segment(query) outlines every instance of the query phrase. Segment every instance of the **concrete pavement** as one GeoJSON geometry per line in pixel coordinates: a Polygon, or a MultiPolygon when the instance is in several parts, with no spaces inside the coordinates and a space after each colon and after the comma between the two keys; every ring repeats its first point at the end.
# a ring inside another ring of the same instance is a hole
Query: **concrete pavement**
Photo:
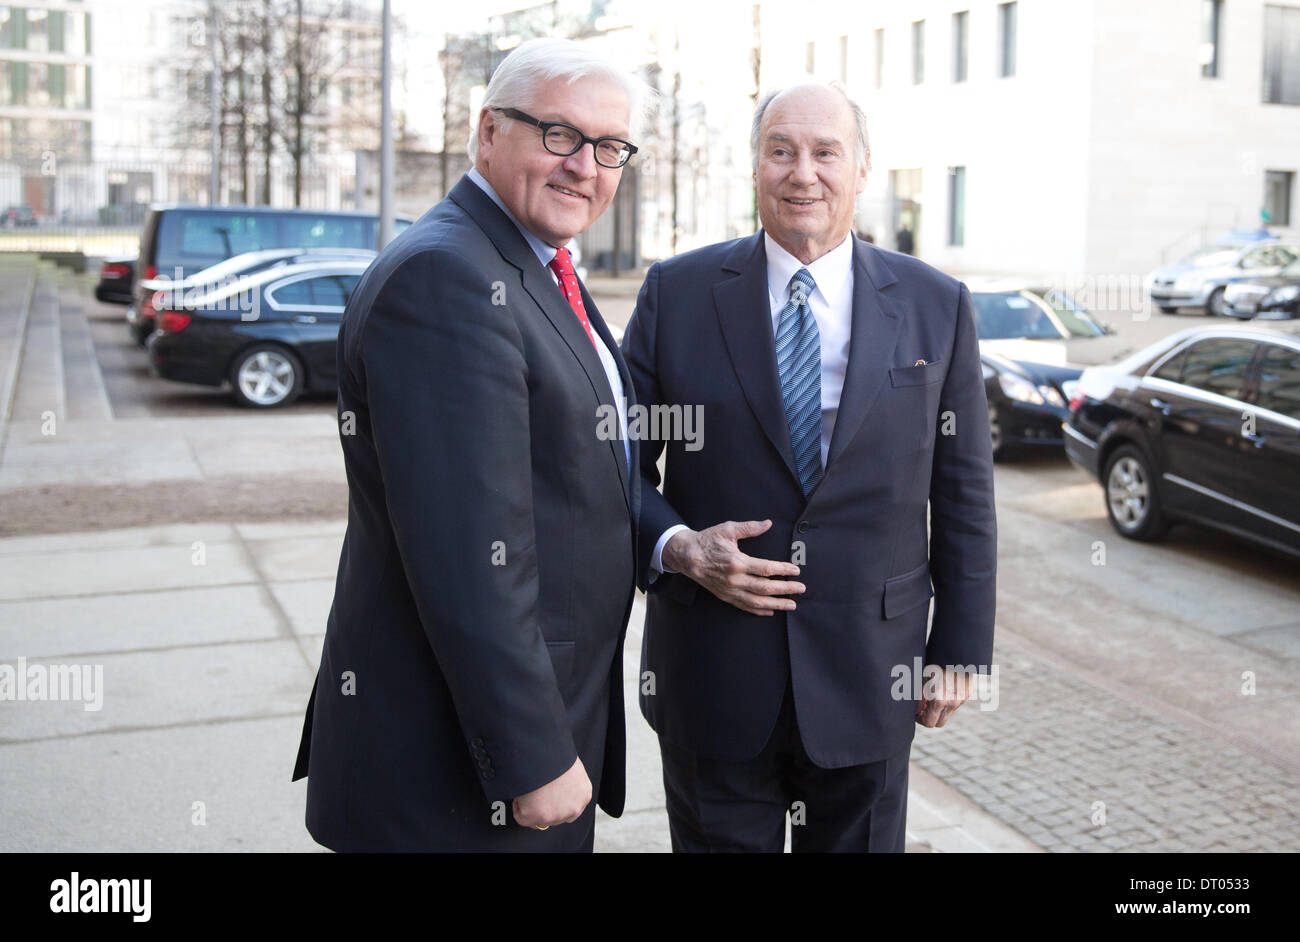
{"type": "MultiPolygon", "coordinates": [[[[70,494],[110,506],[119,495],[234,493],[254,502],[259,488],[329,489],[335,496],[343,477],[333,412],[178,419],[115,419],[88,337],[84,280],[10,258],[0,260],[0,375],[0,504],[8,513],[22,504],[48,502],[54,533],[39,525],[0,538],[0,665],[22,663],[53,678],[57,667],[85,668],[86,685],[75,699],[0,702],[0,851],[319,850],[302,826],[305,782],[289,782],[303,713],[318,661],[344,526],[342,511],[297,519],[221,518],[219,507],[190,519],[177,510],[160,525],[141,508],[142,525],[79,527],[54,506],[70,494]]],[[[914,851],[1034,851],[1037,846],[913,761],[907,847],[914,851]]],[[[661,777],[655,737],[632,706],[629,715],[629,794],[625,816],[598,822],[598,851],[660,851],[669,849],[661,777]]],[[[635,703],[643,599],[639,599],[629,627],[625,672],[629,702],[635,703]]],[[[117,519],[107,506],[83,508],[91,522],[117,519]]],[[[935,748],[946,731],[918,730],[935,748]]],[[[952,722],[978,723],[972,710],[952,722]]]]}

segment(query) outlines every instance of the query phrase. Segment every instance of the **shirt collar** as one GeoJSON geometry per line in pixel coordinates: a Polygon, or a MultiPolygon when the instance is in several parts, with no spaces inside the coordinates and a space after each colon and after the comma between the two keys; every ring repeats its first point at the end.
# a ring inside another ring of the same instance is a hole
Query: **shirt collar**
{"type": "Polygon", "coordinates": [[[544,268],[548,266],[557,254],[557,248],[548,244],[525,228],[509,209],[488,181],[475,167],[471,167],[467,174],[468,178],[478,186],[507,216],[519,231],[535,254],[544,268]]]}
{"type": "Polygon", "coordinates": [[[768,281],[770,294],[783,306],[789,298],[789,282],[800,268],[806,268],[816,283],[815,293],[820,293],[828,305],[834,309],[842,304],[852,289],[852,237],[848,234],[838,246],[806,265],[782,247],[765,230],[764,235],[766,253],[768,281]]]}

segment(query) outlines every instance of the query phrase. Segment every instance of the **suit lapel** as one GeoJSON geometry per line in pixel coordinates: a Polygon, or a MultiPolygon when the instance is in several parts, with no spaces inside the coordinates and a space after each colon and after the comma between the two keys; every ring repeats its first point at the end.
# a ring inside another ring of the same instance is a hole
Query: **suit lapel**
{"type": "Polygon", "coordinates": [[[846,376],[827,461],[828,470],[854,437],[877,396],[887,375],[902,325],[902,312],[885,289],[897,280],[877,251],[854,236],[852,322],[846,376]]]}
{"type": "MultiPolygon", "coordinates": [[[[516,226],[482,189],[464,176],[448,194],[483,230],[506,261],[519,270],[523,287],[570,349],[601,404],[614,406],[612,391],[602,363],[585,330],[550,274],[543,266],[516,226]]],[[[625,498],[631,509],[631,494],[621,441],[616,439],[609,444],[615,457],[625,498]]],[[[583,296],[593,329],[600,323],[600,336],[608,338],[609,334],[584,287],[583,296]]],[[[630,382],[617,355],[625,390],[630,389],[630,382]]],[[[598,416],[594,410],[590,418],[592,431],[596,432],[598,416]]],[[[605,339],[608,346],[613,340],[605,339]]]]}
{"type": "Polygon", "coordinates": [[[792,475],[798,480],[777,370],[775,348],[767,286],[766,258],[763,246],[763,232],[738,242],[723,264],[724,278],[713,286],[713,294],[721,330],[734,370],[747,401],[762,429],[778,452],[792,475]]]}
{"type": "MultiPolygon", "coordinates": [[[[618,346],[584,285],[579,279],[579,285],[588,318],[599,341],[605,345],[614,359],[624,391],[624,399],[629,409],[634,399],[634,395],[630,377],[618,346]]],[[[615,457],[625,496],[634,520],[638,511],[636,504],[636,494],[633,490],[628,472],[628,463],[621,438],[608,442],[615,457]]],[[[606,391],[601,397],[603,402],[613,403],[608,380],[601,364],[600,377],[606,391]]],[[[628,444],[632,467],[639,467],[636,440],[630,440],[628,444]]],[[[592,347],[582,331],[588,347],[592,347]]]]}

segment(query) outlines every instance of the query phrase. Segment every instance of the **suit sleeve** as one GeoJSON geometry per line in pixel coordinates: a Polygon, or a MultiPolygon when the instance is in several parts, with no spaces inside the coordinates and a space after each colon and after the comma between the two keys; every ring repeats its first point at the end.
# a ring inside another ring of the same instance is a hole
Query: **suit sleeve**
{"type": "MultiPolygon", "coordinates": [[[[660,275],[660,264],[655,262],[650,268],[638,296],[635,311],[625,331],[621,349],[634,385],[637,404],[649,410],[663,401],[657,370],[658,356],[658,318],[660,275]]],[[[686,524],[657,488],[660,482],[658,462],[665,443],[657,438],[640,442],[641,504],[638,525],[637,586],[646,591],[653,577],[649,564],[656,544],[662,534],[671,527],[686,524]]]]}
{"type": "Polygon", "coordinates": [[[955,336],[950,365],[941,395],[930,491],[931,573],[935,594],[933,620],[926,653],[927,665],[991,665],[993,646],[997,541],[991,441],[984,381],[969,291],[963,283],[958,292],[955,336]]]}
{"type": "Polygon", "coordinates": [[[523,341],[508,307],[494,304],[494,277],[450,253],[427,251],[410,258],[389,276],[373,301],[359,339],[375,449],[398,553],[428,642],[447,683],[469,752],[489,801],[508,800],[538,788],[569,770],[578,755],[538,618],[538,574],[532,498],[529,369],[523,341]]]}

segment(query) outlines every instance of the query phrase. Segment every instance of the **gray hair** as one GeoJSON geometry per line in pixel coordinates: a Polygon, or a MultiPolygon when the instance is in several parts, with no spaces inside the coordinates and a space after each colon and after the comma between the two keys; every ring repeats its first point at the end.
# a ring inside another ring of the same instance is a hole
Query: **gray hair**
{"type": "MultiPolygon", "coordinates": [[[[526,41],[517,47],[498,65],[487,86],[481,108],[508,107],[528,110],[534,107],[537,85],[563,77],[570,84],[587,77],[606,79],[619,86],[626,94],[629,105],[630,136],[636,137],[646,120],[653,100],[654,92],[645,82],[589,48],[573,40],[553,38],[539,38],[526,41]]],[[[477,158],[477,120],[470,132],[467,151],[471,163],[477,158]]],[[[495,118],[504,133],[515,122],[498,114],[495,118]]]]}
{"type": "MultiPolygon", "coordinates": [[[[842,95],[853,116],[855,128],[855,150],[858,166],[870,166],[870,149],[865,113],[838,82],[831,82],[821,86],[835,91],[842,95]]],[[[780,89],[767,93],[759,103],[753,118],[750,141],[753,164],[753,170],[757,170],[760,142],[760,133],[763,117],[770,103],[786,89],[780,89]]]]}

